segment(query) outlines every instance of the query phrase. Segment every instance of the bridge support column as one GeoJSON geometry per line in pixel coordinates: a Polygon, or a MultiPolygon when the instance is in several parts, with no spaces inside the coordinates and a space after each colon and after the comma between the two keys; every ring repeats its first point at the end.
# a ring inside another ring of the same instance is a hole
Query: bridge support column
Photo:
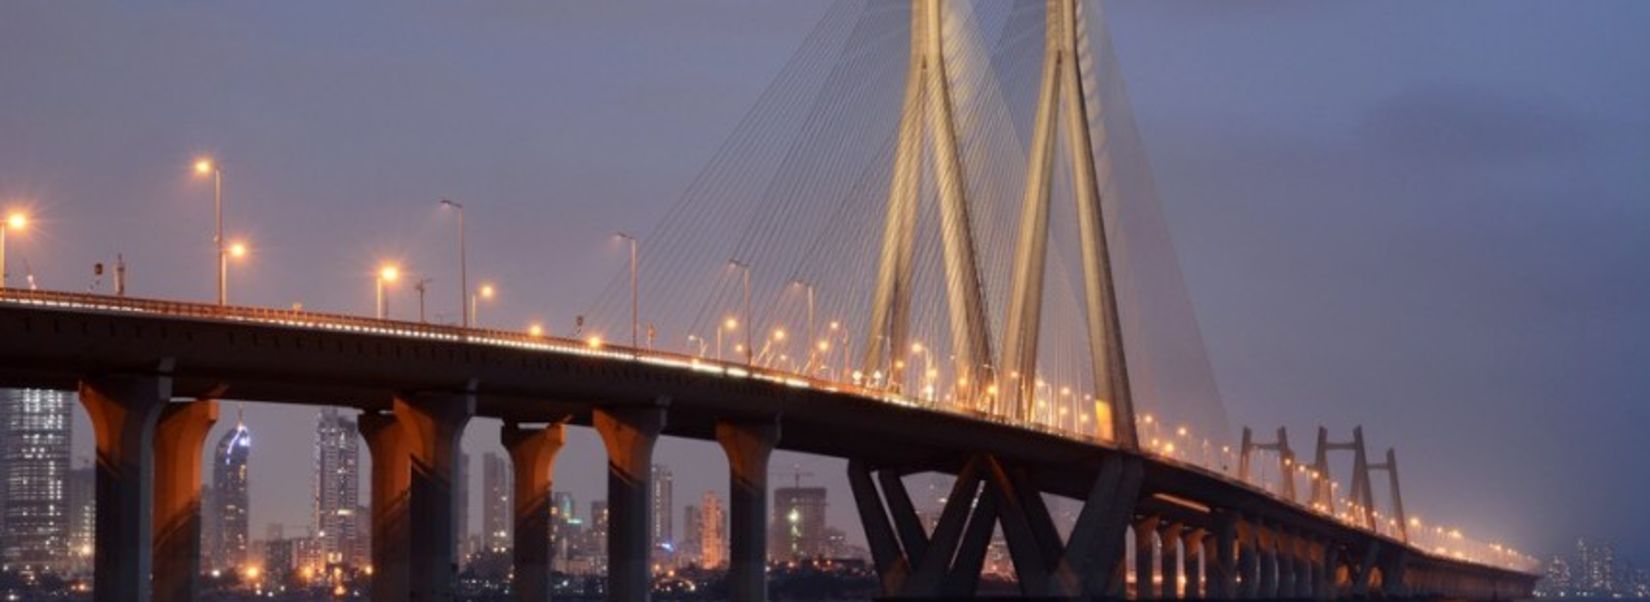
{"type": "Polygon", "coordinates": [[[1158,595],[1154,583],[1154,548],[1156,528],[1159,522],[1157,518],[1148,516],[1136,520],[1133,526],[1135,542],[1135,569],[1136,599],[1141,600],[1153,599],[1158,595]]]}
{"type": "Polygon", "coordinates": [[[750,602],[762,602],[767,599],[766,560],[767,547],[768,489],[767,476],[770,456],[780,437],[780,425],[776,419],[746,422],[719,421],[715,429],[717,439],[727,456],[730,472],[730,504],[729,525],[730,545],[728,581],[731,599],[750,602]]]}
{"type": "Polygon", "coordinates": [[[163,376],[102,376],[83,380],[79,385],[79,399],[91,418],[97,447],[95,542],[93,599],[97,602],[145,602],[151,599],[151,536],[154,436],[158,420],[171,395],[171,379],[163,376]]]}
{"type": "Polygon", "coordinates": [[[1274,531],[1274,556],[1278,574],[1277,597],[1292,598],[1296,597],[1297,576],[1296,572],[1295,553],[1292,534],[1286,529],[1281,527],[1274,531]]]}
{"type": "Polygon", "coordinates": [[[1206,531],[1199,529],[1190,529],[1183,534],[1181,545],[1183,557],[1183,567],[1186,580],[1182,597],[1186,599],[1202,599],[1207,597],[1204,584],[1205,566],[1207,562],[1207,540],[1211,537],[1206,531]]]}
{"type": "Polygon", "coordinates": [[[1294,556],[1296,564],[1296,577],[1297,581],[1296,592],[1297,598],[1309,599],[1314,596],[1317,581],[1313,578],[1312,567],[1312,547],[1310,539],[1305,533],[1297,533],[1293,539],[1294,545],[1294,556]]]}
{"type": "Polygon", "coordinates": [[[513,531],[513,577],[511,586],[516,602],[547,602],[550,598],[550,511],[555,458],[565,443],[565,424],[555,423],[540,427],[527,427],[515,422],[507,422],[501,430],[501,440],[511,459],[514,480],[513,531]]]}
{"type": "Polygon", "coordinates": [[[376,602],[409,600],[409,557],[411,523],[409,513],[410,454],[408,438],[394,415],[368,412],[358,417],[358,428],[367,444],[371,460],[371,525],[372,599],[376,602]]]}
{"type": "Polygon", "coordinates": [[[600,408],[594,411],[593,422],[602,438],[608,454],[608,483],[609,527],[607,544],[609,564],[607,583],[608,600],[616,602],[645,602],[650,599],[651,579],[649,567],[650,538],[651,460],[656,441],[665,424],[668,400],[662,399],[655,405],[600,408]]]}
{"type": "Polygon", "coordinates": [[[215,399],[166,404],[157,425],[154,442],[153,561],[152,581],[155,601],[164,602],[192,602],[197,596],[197,580],[201,567],[201,520],[202,448],[208,433],[218,418],[218,405],[215,399]]]}
{"type": "Polygon", "coordinates": [[[1260,538],[1258,524],[1245,522],[1244,527],[1245,531],[1240,540],[1239,549],[1240,571],[1242,581],[1239,591],[1239,598],[1248,599],[1254,599],[1260,596],[1260,586],[1262,565],[1260,555],[1260,538]]]}
{"type": "Polygon", "coordinates": [[[1159,588],[1159,598],[1167,600],[1178,598],[1180,544],[1182,529],[1181,525],[1167,521],[1163,521],[1158,528],[1159,548],[1159,561],[1161,580],[1159,588]]]}
{"type": "Polygon", "coordinates": [[[1278,560],[1275,532],[1268,526],[1257,524],[1256,528],[1258,540],[1257,551],[1259,575],[1257,580],[1258,584],[1257,596],[1264,599],[1276,599],[1278,595],[1278,560]]]}
{"type": "Polygon", "coordinates": [[[444,602],[452,599],[456,554],[454,514],[453,479],[460,438],[467,423],[475,411],[475,397],[468,393],[429,393],[398,394],[394,400],[394,414],[406,438],[410,464],[409,501],[411,524],[417,527],[411,530],[409,599],[422,602],[444,602]]]}
{"type": "Polygon", "coordinates": [[[1233,513],[1225,511],[1217,511],[1214,516],[1214,547],[1213,562],[1206,565],[1206,580],[1210,589],[1208,598],[1216,599],[1236,599],[1239,595],[1237,584],[1237,525],[1239,518],[1233,513]]]}

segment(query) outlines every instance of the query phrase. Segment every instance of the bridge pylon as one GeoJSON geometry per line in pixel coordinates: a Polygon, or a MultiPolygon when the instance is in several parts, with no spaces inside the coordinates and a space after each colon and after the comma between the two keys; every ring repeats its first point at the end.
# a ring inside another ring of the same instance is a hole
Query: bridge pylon
{"type": "Polygon", "coordinates": [[[910,343],[908,336],[909,311],[913,285],[915,231],[921,184],[925,132],[935,156],[931,158],[939,201],[941,237],[952,346],[959,385],[969,386],[975,400],[984,399],[978,393],[987,389],[982,367],[989,369],[993,358],[979,275],[963,167],[956,130],[943,41],[945,3],[940,0],[912,0],[911,53],[876,280],[864,367],[865,374],[886,374],[884,381],[897,390],[904,379],[902,355],[910,343]]]}
{"type": "Polygon", "coordinates": [[[1058,128],[1063,128],[1073,167],[1073,181],[1083,278],[1086,326],[1098,401],[1108,406],[1112,426],[1110,438],[1126,448],[1138,448],[1133,400],[1129,380],[1090,127],[1088,100],[1080,57],[1086,53],[1087,39],[1077,0],[1047,0],[1045,52],[1017,240],[1000,375],[1010,380],[1005,388],[1005,413],[1018,418],[1028,417],[1035,398],[1035,376],[1048,242],[1049,208],[1058,128]]]}
{"type": "Polygon", "coordinates": [[[1279,492],[1286,500],[1293,501],[1297,499],[1295,483],[1296,457],[1288,441],[1286,428],[1278,427],[1275,441],[1267,442],[1255,442],[1250,427],[1244,427],[1241,441],[1239,465],[1239,478],[1246,481],[1250,476],[1252,452],[1258,450],[1277,452],[1281,483],[1279,492]]]}

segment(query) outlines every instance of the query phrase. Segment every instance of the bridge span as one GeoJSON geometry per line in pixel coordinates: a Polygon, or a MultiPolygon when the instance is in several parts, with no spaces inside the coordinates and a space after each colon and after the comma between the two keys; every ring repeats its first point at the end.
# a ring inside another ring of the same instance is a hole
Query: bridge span
{"type": "Polygon", "coordinates": [[[0,288],[0,386],[76,390],[94,423],[97,446],[96,600],[129,599],[193,600],[199,561],[201,448],[220,399],[355,407],[372,456],[373,594],[375,600],[450,600],[453,550],[451,478],[459,437],[471,416],[500,417],[516,478],[514,587],[518,599],[547,600],[549,569],[547,508],[554,463],[567,425],[594,426],[608,448],[610,517],[608,596],[616,600],[648,599],[648,486],[653,444],[661,435],[718,441],[728,454],[731,486],[731,590],[737,600],[765,599],[767,459],[774,448],[847,459],[854,496],[886,597],[972,596],[993,530],[1001,526],[1024,595],[1036,597],[1170,599],[1408,597],[1511,599],[1529,597],[1536,575],[1429,551],[1393,533],[1354,524],[1310,504],[1295,503],[1225,472],[1150,451],[954,409],[882,391],[737,363],[546,336],[304,312],[0,288]],[[925,470],[958,476],[941,518],[932,531],[922,526],[898,477],[925,470]],[[1081,501],[1084,506],[1069,536],[1062,539],[1041,496],[1044,492],[1081,501]]]}

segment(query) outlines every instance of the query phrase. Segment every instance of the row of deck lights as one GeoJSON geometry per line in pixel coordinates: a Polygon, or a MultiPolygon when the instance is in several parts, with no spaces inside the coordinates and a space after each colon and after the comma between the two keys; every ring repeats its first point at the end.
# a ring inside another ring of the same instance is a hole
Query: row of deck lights
{"type": "MultiPolygon", "coordinates": [[[[1436,525],[1427,528],[1419,517],[1408,517],[1408,534],[1416,545],[1438,555],[1461,560],[1492,563],[1519,570],[1530,570],[1540,564],[1537,560],[1501,544],[1476,542],[1464,536],[1460,529],[1436,525]]],[[[1175,427],[1173,437],[1157,435],[1161,423],[1147,413],[1140,418],[1148,433],[1146,452],[1166,459],[1198,465],[1207,470],[1235,478],[1233,471],[1238,459],[1230,446],[1221,446],[1222,465],[1211,465],[1209,441],[1203,439],[1201,459],[1192,457],[1185,442],[1194,438],[1186,426],[1175,427]]],[[[1338,495],[1339,483],[1330,481],[1331,495],[1340,511],[1333,514],[1333,518],[1344,524],[1395,537],[1400,534],[1396,518],[1384,516],[1377,510],[1369,510],[1376,520],[1373,526],[1364,524],[1363,507],[1354,500],[1338,495]]],[[[1294,464],[1287,478],[1294,478],[1297,474],[1309,481],[1321,480],[1324,476],[1304,464],[1294,464]]],[[[1271,494],[1271,484],[1264,473],[1256,473],[1247,483],[1271,494]]],[[[1323,504],[1292,502],[1321,514],[1330,515],[1330,509],[1323,504]]]]}
{"type": "MultiPolygon", "coordinates": [[[[741,333],[745,342],[735,342],[732,350],[750,365],[761,363],[813,378],[821,374],[832,376],[829,357],[835,339],[842,348],[842,368],[833,379],[858,387],[893,387],[882,372],[848,371],[848,336],[839,321],[831,320],[827,337],[818,337],[814,327],[814,286],[804,281],[793,282],[808,292],[808,351],[806,365],[799,371],[787,352],[789,334],[782,326],[772,330],[759,353],[751,345],[750,310],[750,265],[730,259],[729,266],[742,271],[744,320],[731,315],[717,323],[715,338],[716,361],[723,361],[724,338],[741,333]]],[[[1072,412],[1066,400],[1077,394],[1069,387],[1056,387],[1038,377],[1026,426],[1038,425],[1066,434],[1090,439],[1088,411],[1072,412]],[[1061,401],[1051,408],[1051,398],[1061,401]]],[[[250,251],[245,241],[225,239],[223,232],[223,171],[215,161],[203,158],[193,164],[196,175],[213,177],[218,305],[227,304],[228,261],[246,257],[250,251]]],[[[1161,457],[1194,464],[1228,476],[1235,459],[1230,446],[1221,446],[1222,467],[1212,467],[1212,446],[1202,439],[1200,458],[1190,458],[1190,431],[1182,425],[1175,429],[1173,437],[1151,436],[1145,451],[1161,457]]],[[[472,291],[468,290],[463,205],[445,198],[439,203],[458,212],[463,326],[479,324],[479,305],[496,297],[496,287],[486,282],[472,291]]],[[[941,401],[955,402],[969,384],[960,376],[954,389],[942,396],[932,350],[919,341],[911,343],[909,357],[922,359],[923,367],[915,400],[931,405],[941,401]]],[[[1473,560],[1484,560],[1465,551],[1470,546],[1459,530],[1435,526],[1430,531],[1421,527],[1420,518],[1410,518],[1412,534],[1431,539],[1431,549],[1438,554],[1473,560]]],[[[394,262],[384,262],[374,273],[375,314],[380,320],[390,317],[387,290],[402,278],[402,268],[394,262]]],[[[631,299],[632,349],[640,349],[638,261],[639,240],[620,232],[616,237],[629,243],[631,299]]],[[[22,234],[30,224],[28,213],[12,209],[0,224],[0,289],[8,285],[5,269],[6,234],[22,234]]],[[[1530,564],[1534,560],[1500,544],[1486,544],[1489,560],[1506,564],[1530,564]]],[[[1339,498],[1342,511],[1333,517],[1349,525],[1364,527],[1361,509],[1354,500],[1339,498]]],[[[1393,517],[1377,521],[1372,530],[1394,535],[1397,525],[1393,517]]],[[[707,356],[709,342],[697,335],[688,335],[689,344],[698,343],[698,359],[707,356]]],[[[1323,476],[1304,465],[1295,465],[1292,471],[1314,482],[1323,476]]],[[[1156,434],[1160,425],[1149,413],[1141,418],[1149,433],[1156,434]]],[[[599,350],[605,343],[598,333],[585,339],[587,346],[599,350]]],[[[1294,502],[1322,514],[1331,513],[1323,504],[1294,502]]],[[[543,325],[532,323],[525,332],[534,337],[544,336],[543,325]]],[[[984,392],[989,405],[997,395],[996,384],[989,384],[984,392]]],[[[895,368],[903,370],[908,361],[902,353],[894,359],[895,368]]],[[[1263,480],[1249,483],[1266,491],[1269,484],[1263,480]]],[[[422,322],[422,281],[417,284],[420,294],[420,318],[422,322]]],[[[1340,484],[1331,482],[1331,497],[1340,484]]],[[[1091,395],[1079,394],[1084,401],[1093,400],[1091,395]]],[[[1278,476],[1293,479],[1295,474],[1278,476]]]]}

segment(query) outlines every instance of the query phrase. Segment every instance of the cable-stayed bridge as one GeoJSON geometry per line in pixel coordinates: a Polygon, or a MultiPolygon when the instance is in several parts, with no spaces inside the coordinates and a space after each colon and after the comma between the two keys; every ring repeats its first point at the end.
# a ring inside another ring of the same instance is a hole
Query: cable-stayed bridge
{"type": "Polygon", "coordinates": [[[250,307],[210,304],[12,289],[0,290],[0,385],[77,389],[98,434],[97,600],[193,600],[199,565],[200,447],[221,399],[357,406],[373,458],[373,596],[381,600],[451,599],[453,454],[471,416],[503,418],[517,483],[514,590],[519,600],[544,600],[548,589],[548,498],[556,455],[567,425],[595,427],[609,452],[609,598],[648,598],[648,483],[653,443],[662,435],[718,440],[728,454],[732,482],[730,584],[736,600],[765,599],[767,459],[774,448],[843,457],[885,596],[948,597],[974,595],[988,543],[1001,532],[1025,596],[1075,598],[1527,597],[1534,582],[1527,557],[1405,516],[1395,451],[1372,457],[1360,429],[1320,430],[1311,462],[1299,458],[1282,428],[1263,442],[1247,428],[1232,442],[1098,6],[1073,0],[973,4],[935,0],[842,0],[833,6],[654,232],[630,237],[630,262],[566,335],[250,307]],[[931,470],[957,475],[937,526],[921,525],[900,476],[931,470]],[[1084,508],[1067,532],[1054,525],[1044,494],[1080,500],[1084,508]]]}

